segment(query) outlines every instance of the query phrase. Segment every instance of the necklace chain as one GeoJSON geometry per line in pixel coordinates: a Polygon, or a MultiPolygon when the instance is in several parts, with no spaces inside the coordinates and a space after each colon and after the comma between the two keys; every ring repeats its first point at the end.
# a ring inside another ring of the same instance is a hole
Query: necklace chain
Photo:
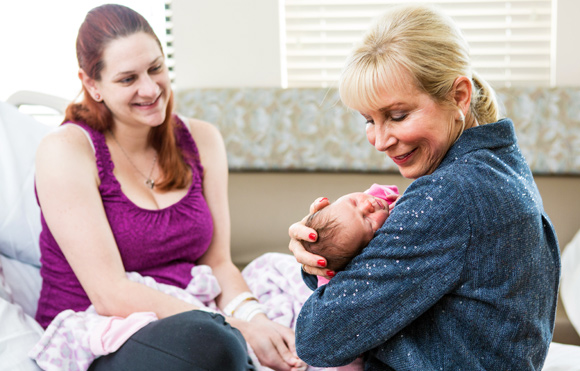
{"type": "Polygon", "coordinates": [[[137,172],[145,178],[145,183],[150,189],[154,189],[155,183],[154,179],[152,179],[153,170],[154,170],[157,159],[157,154],[155,154],[150,172],[148,177],[138,168],[137,167],[131,160],[130,158],[124,149],[117,140],[115,136],[111,130],[109,130],[110,133],[113,139],[121,150],[124,155],[129,162],[137,172]]]}

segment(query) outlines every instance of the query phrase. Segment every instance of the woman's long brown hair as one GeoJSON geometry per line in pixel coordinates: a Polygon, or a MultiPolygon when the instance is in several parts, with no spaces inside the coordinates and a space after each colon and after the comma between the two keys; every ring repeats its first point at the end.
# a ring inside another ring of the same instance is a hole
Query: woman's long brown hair
{"type": "MultiPolygon", "coordinates": [[[[91,78],[97,81],[101,80],[101,73],[104,67],[103,53],[108,44],[116,39],[129,36],[142,31],[154,38],[162,51],[161,44],[148,22],[138,13],[127,7],[113,4],[108,4],[93,9],[89,12],[79,30],[76,45],[77,57],[80,68],[91,78]]],[[[187,165],[184,156],[178,147],[174,133],[176,125],[173,115],[173,93],[170,89],[168,93],[168,101],[164,122],[159,126],[152,128],[148,136],[148,143],[158,152],[158,162],[164,178],[156,184],[158,190],[168,190],[184,188],[189,185],[191,177],[191,171],[187,165]]],[[[83,84],[80,101],[71,103],[66,110],[64,122],[71,121],[79,121],[102,133],[112,128],[113,121],[111,112],[104,102],[97,102],[92,98],[83,84]]]]}

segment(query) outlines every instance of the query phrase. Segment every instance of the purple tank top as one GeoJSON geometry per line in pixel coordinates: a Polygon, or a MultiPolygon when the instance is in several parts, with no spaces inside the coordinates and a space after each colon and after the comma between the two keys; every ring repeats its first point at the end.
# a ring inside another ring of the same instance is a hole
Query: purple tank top
{"type": "MultiPolygon", "coordinates": [[[[179,118],[175,117],[176,125],[175,133],[178,145],[183,152],[192,170],[193,178],[192,183],[186,195],[179,202],[160,210],[151,210],[140,208],[126,197],[113,173],[114,166],[103,134],[82,123],[76,123],[88,132],[93,142],[98,170],[101,183],[99,189],[108,220],[113,232],[126,271],[135,271],[144,276],[151,276],[158,282],[185,288],[192,278],[190,273],[196,262],[207,250],[212,239],[213,225],[211,214],[203,195],[202,182],[203,167],[199,161],[199,154],[193,138],[185,125],[179,118]]],[[[42,231],[40,237],[42,287],[36,315],[37,320],[45,329],[57,314],[66,309],[78,311],[85,310],[91,303],[59,247],[48,227],[41,210],[42,231]]]]}

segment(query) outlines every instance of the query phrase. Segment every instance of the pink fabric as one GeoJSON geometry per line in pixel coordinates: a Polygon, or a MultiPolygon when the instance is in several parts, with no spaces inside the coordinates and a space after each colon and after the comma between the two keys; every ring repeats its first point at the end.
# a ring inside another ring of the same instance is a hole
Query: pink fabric
{"type": "Polygon", "coordinates": [[[154,312],[139,312],[132,314],[125,318],[115,316],[109,317],[99,323],[89,336],[89,342],[91,351],[98,356],[105,355],[117,351],[127,340],[130,337],[146,325],[158,318],[154,312]]]}
{"type": "Polygon", "coordinates": [[[60,313],[55,317],[38,342],[28,353],[29,357],[35,360],[38,366],[42,369],[48,371],[75,370],[87,370],[90,365],[95,358],[117,350],[131,335],[152,321],[158,319],[154,313],[136,313],[126,318],[99,316],[92,306],[85,311],[77,312],[68,309],[60,313]]]}
{"type": "Polygon", "coordinates": [[[367,190],[364,192],[378,198],[385,200],[389,205],[393,203],[393,200],[386,199],[388,195],[399,195],[398,187],[394,185],[386,186],[388,185],[380,185],[375,183],[367,190]]]}

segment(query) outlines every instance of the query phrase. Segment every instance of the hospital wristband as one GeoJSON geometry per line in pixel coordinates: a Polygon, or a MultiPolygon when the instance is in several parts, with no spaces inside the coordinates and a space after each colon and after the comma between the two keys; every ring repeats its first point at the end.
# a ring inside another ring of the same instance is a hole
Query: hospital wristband
{"type": "Polygon", "coordinates": [[[247,301],[243,303],[234,311],[233,316],[236,318],[241,319],[248,322],[252,320],[259,313],[265,314],[265,307],[257,301],[247,301]]]}
{"type": "Polygon", "coordinates": [[[236,310],[243,302],[248,301],[253,301],[258,302],[257,298],[250,292],[243,292],[237,296],[233,299],[224,307],[223,312],[228,316],[232,316],[236,310]]]}

